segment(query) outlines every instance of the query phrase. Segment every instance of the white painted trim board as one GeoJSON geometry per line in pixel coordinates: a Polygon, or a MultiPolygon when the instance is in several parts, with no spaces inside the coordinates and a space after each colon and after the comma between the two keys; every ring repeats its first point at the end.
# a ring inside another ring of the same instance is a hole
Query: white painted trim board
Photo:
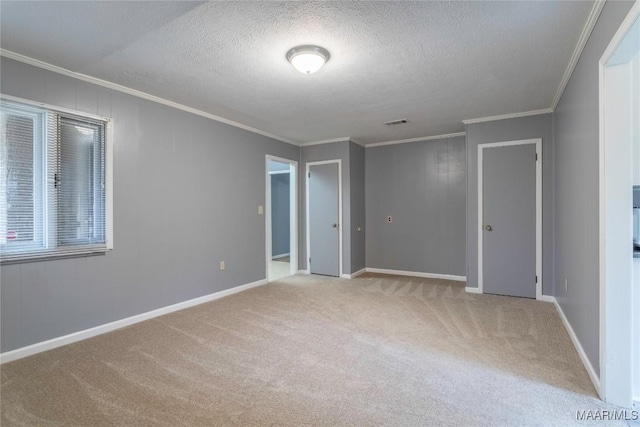
{"type": "MultiPolygon", "coordinates": [[[[601,399],[607,401],[611,401],[612,390],[617,385],[607,374],[608,369],[607,360],[607,330],[612,331],[612,326],[607,326],[607,281],[608,271],[606,259],[607,255],[607,207],[606,198],[607,190],[606,158],[607,154],[605,116],[605,102],[606,98],[605,81],[605,74],[606,64],[614,53],[637,19],[640,19],[640,1],[636,1],[619,27],[604,51],[598,63],[599,79],[599,193],[599,228],[598,232],[599,238],[598,254],[599,258],[599,358],[600,378],[598,392],[601,399]]],[[[633,401],[634,386],[632,383],[629,399],[633,401]]],[[[633,362],[637,357],[631,347],[631,358],[633,362]]],[[[600,5],[599,15],[603,5],[600,5]]],[[[632,326],[631,333],[639,331],[634,331],[632,326]]],[[[595,26],[596,15],[593,26],[595,26]]],[[[618,364],[618,369],[622,365],[618,364]]]]}
{"type": "Polygon", "coordinates": [[[363,268],[351,274],[341,274],[340,277],[346,279],[352,279],[357,277],[365,273],[368,270],[365,268],[363,268]]]}
{"type": "Polygon", "coordinates": [[[381,146],[401,144],[414,142],[427,141],[457,137],[466,136],[466,132],[457,132],[459,133],[454,133],[437,135],[429,136],[398,140],[385,141],[381,142],[366,144],[364,148],[368,148],[381,146]]]}
{"type": "Polygon", "coordinates": [[[529,111],[514,113],[505,114],[493,116],[462,120],[465,125],[487,122],[525,117],[537,115],[553,113],[554,110],[551,108],[529,111]]]}
{"type": "Polygon", "coordinates": [[[302,143],[299,145],[302,147],[310,146],[327,144],[341,142],[348,142],[352,139],[349,137],[338,137],[340,138],[327,139],[325,140],[313,141],[302,143]]]}
{"type": "Polygon", "coordinates": [[[106,333],[170,313],[216,300],[231,295],[256,287],[268,284],[267,279],[262,279],[257,281],[178,303],[126,318],[73,333],[6,352],[0,354],[0,364],[6,363],[49,350],[80,341],[106,333]]]}
{"type": "Polygon", "coordinates": [[[607,0],[596,0],[594,3],[578,41],[570,59],[564,74],[558,87],[550,108],[554,112],[558,104],[575,69],[588,40],[598,19],[606,1],[607,0]]]}
{"type": "Polygon", "coordinates": [[[107,81],[63,68],[4,49],[0,49],[0,56],[60,74],[103,87],[161,104],[197,115],[241,129],[296,146],[301,146],[298,142],[237,122],[169,100],[140,91],[107,81]]]}

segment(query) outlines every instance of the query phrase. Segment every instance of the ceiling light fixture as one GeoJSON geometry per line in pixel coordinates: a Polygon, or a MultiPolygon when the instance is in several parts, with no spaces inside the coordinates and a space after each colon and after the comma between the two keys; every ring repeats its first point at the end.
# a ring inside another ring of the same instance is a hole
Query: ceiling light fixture
{"type": "Polygon", "coordinates": [[[316,72],[329,60],[330,56],[329,52],[325,49],[321,47],[313,45],[304,45],[291,48],[286,55],[287,60],[299,71],[305,74],[311,74],[316,72]]]}

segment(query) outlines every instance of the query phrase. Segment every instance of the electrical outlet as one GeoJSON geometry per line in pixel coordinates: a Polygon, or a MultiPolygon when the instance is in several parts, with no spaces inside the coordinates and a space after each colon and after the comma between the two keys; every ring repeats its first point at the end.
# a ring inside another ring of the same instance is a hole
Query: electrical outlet
{"type": "Polygon", "coordinates": [[[568,280],[566,277],[564,281],[565,289],[565,293],[568,292],[568,280]]]}
{"type": "Polygon", "coordinates": [[[390,223],[392,222],[392,216],[387,216],[387,222],[390,223]]]}
{"type": "Polygon", "coordinates": [[[225,270],[225,261],[220,261],[220,270],[225,270]]]}

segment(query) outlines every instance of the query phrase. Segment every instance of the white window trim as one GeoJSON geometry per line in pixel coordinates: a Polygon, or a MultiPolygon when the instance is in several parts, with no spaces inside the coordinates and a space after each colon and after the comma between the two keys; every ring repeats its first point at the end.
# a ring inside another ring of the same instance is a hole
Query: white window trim
{"type": "Polygon", "coordinates": [[[0,259],[0,265],[50,259],[56,259],[78,257],[103,254],[110,251],[114,248],[113,217],[113,143],[114,123],[112,118],[92,114],[48,104],[25,99],[0,93],[0,99],[20,103],[26,105],[45,109],[53,112],[105,122],[105,228],[105,243],[104,247],[85,247],[79,246],[74,250],[67,249],[63,252],[38,252],[27,254],[6,255],[0,259]]]}

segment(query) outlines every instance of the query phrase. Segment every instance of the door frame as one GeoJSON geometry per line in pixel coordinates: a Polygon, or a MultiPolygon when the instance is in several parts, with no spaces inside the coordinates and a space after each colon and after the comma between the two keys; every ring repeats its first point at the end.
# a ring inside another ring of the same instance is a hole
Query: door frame
{"type": "Polygon", "coordinates": [[[311,273],[310,263],[308,261],[310,257],[310,239],[309,216],[309,186],[310,166],[324,165],[336,163],[338,166],[338,202],[339,216],[338,220],[339,242],[339,268],[338,277],[341,277],[343,273],[343,210],[342,195],[342,159],[333,159],[331,160],[315,161],[306,163],[305,182],[306,210],[305,208],[306,246],[306,250],[307,266],[306,271],[311,273]]]}
{"type": "Polygon", "coordinates": [[[271,176],[269,173],[269,161],[274,161],[289,164],[290,184],[290,274],[293,275],[297,273],[298,267],[298,243],[299,239],[298,232],[298,162],[296,161],[267,154],[265,157],[265,247],[265,275],[267,282],[269,279],[269,266],[272,256],[271,192],[271,176]]]}
{"type": "Polygon", "coordinates": [[[543,284],[542,269],[542,163],[543,159],[542,152],[542,138],[533,138],[535,139],[520,140],[480,144],[478,146],[478,292],[483,294],[483,189],[483,150],[486,148],[491,148],[513,146],[531,144],[535,144],[537,158],[536,165],[536,270],[536,274],[538,279],[536,285],[536,300],[541,300],[543,296],[542,293],[543,284]]]}
{"type": "MultiPolygon", "coordinates": [[[[607,204],[607,194],[618,184],[625,185],[616,181],[617,174],[606,168],[606,156],[615,156],[615,150],[623,141],[607,138],[606,113],[605,101],[606,93],[605,81],[606,65],[637,19],[640,19],[640,2],[636,1],[611,40],[599,61],[599,236],[599,365],[600,371],[598,389],[599,396],[604,401],[628,408],[635,404],[636,408],[640,407],[640,402],[634,402],[634,384],[626,380],[633,378],[633,362],[637,356],[631,344],[634,333],[639,334],[632,323],[634,319],[632,313],[640,307],[632,307],[635,302],[633,287],[633,260],[628,264],[626,273],[632,277],[628,284],[617,281],[617,286],[607,286],[607,281],[612,281],[619,266],[608,266],[607,259],[612,248],[607,248],[609,240],[622,239],[626,236],[613,236],[607,234],[607,224],[617,207],[607,204]],[[629,306],[622,308],[613,301],[629,300],[629,306]],[[629,363],[624,363],[625,353],[630,357],[629,363]],[[621,336],[629,339],[620,339],[621,336]]],[[[633,169],[632,162],[618,164],[616,169],[624,167],[633,169]]],[[[629,184],[633,186],[633,179],[629,184]]]]}

